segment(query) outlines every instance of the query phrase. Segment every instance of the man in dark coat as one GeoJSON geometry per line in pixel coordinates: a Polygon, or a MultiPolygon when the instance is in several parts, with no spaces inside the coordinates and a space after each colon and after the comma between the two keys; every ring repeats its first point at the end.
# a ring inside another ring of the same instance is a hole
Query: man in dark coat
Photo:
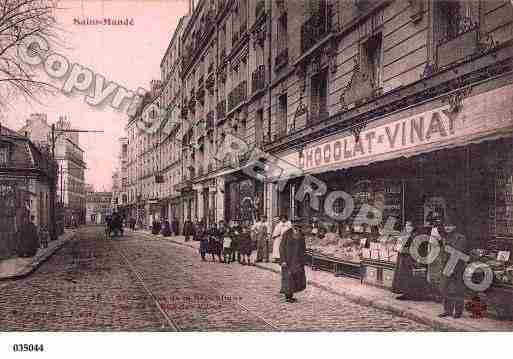
{"type": "Polygon", "coordinates": [[[443,304],[444,312],[438,316],[443,317],[452,316],[459,319],[462,316],[464,307],[464,298],[465,286],[463,277],[466,264],[463,260],[459,259],[452,271],[449,270],[452,268],[446,268],[447,264],[450,260],[451,254],[447,251],[447,247],[451,247],[453,252],[455,250],[465,254],[467,249],[465,236],[458,232],[458,227],[453,225],[447,225],[445,228],[447,234],[446,239],[443,244],[443,248],[440,253],[442,268],[442,273],[440,283],[440,290],[443,300],[443,304]]]}
{"type": "Polygon", "coordinates": [[[19,233],[19,251],[18,255],[23,258],[32,257],[36,255],[39,245],[38,231],[34,223],[34,216],[30,216],[30,220],[29,220],[21,226],[19,233]]]}
{"type": "Polygon", "coordinates": [[[304,235],[301,231],[300,222],[295,220],[292,228],[287,230],[283,235],[280,245],[280,256],[282,279],[282,285],[281,292],[285,294],[286,301],[290,303],[297,301],[293,297],[294,293],[299,292],[306,289],[306,277],[304,267],[306,263],[306,256],[305,258],[306,247],[304,235]]]}
{"type": "Polygon", "coordinates": [[[171,230],[169,221],[166,219],[165,218],[162,230],[162,234],[164,237],[168,237],[171,236],[171,230]]]}
{"type": "Polygon", "coordinates": [[[192,222],[188,219],[187,219],[184,224],[183,233],[185,237],[185,242],[186,242],[190,241],[190,237],[194,235],[194,230],[192,222]]]}
{"type": "Polygon", "coordinates": [[[178,219],[174,216],[171,222],[171,227],[173,232],[175,236],[178,236],[179,234],[179,223],[178,219]]]}

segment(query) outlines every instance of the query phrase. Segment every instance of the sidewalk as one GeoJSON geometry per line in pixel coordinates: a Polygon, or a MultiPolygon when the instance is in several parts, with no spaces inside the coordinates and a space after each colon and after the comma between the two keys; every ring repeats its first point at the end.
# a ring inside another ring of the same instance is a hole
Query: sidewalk
{"type": "Polygon", "coordinates": [[[40,248],[35,256],[30,258],[13,258],[0,261],[0,281],[5,280],[19,279],[27,276],[33,272],[71,239],[74,237],[75,231],[69,230],[65,230],[65,233],[60,236],[56,241],[49,241],[47,248],[40,248]]]}
{"type": "MultiPolygon", "coordinates": [[[[465,311],[463,317],[458,319],[439,318],[442,308],[441,304],[429,301],[399,301],[395,299],[396,295],[388,290],[368,285],[362,284],[359,280],[346,277],[335,277],[332,273],[320,271],[312,271],[310,267],[305,267],[308,284],[344,297],[349,300],[367,306],[389,311],[395,314],[427,324],[439,330],[458,331],[513,331],[513,321],[502,321],[491,318],[471,319],[469,313],[465,311]]],[[[164,237],[160,235],[152,235],[150,231],[137,231],[154,240],[166,240],[179,245],[187,246],[199,251],[199,242],[191,241],[185,243],[184,236],[164,237]]],[[[273,263],[257,263],[255,267],[280,273],[280,265],[273,263]]]]}

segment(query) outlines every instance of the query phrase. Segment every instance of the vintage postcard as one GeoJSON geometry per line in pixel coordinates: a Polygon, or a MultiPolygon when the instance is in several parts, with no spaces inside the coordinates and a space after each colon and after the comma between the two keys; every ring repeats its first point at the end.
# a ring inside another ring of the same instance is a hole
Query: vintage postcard
{"type": "MultiPolygon", "coordinates": [[[[513,103],[513,1],[497,0],[454,1],[425,0],[0,0],[0,332],[284,332],[513,332],[513,103]]],[[[6,352],[45,352],[45,342],[17,340],[5,344],[6,352]]]]}

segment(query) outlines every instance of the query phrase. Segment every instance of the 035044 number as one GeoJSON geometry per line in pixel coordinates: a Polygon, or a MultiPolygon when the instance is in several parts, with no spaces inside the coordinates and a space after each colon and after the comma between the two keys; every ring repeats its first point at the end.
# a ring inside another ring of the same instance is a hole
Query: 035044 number
{"type": "Polygon", "coordinates": [[[43,344],[14,344],[12,348],[14,352],[43,352],[44,348],[43,344]]]}

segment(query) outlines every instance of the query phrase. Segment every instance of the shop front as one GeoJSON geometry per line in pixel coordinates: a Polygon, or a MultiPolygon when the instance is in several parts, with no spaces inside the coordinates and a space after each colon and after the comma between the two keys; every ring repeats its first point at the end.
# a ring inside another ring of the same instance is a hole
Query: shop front
{"type": "Polygon", "coordinates": [[[264,183],[256,179],[248,177],[240,171],[225,177],[225,218],[228,222],[233,221],[237,221],[246,224],[252,224],[260,217],[264,215],[264,183]]]}
{"type": "MultiPolygon", "coordinates": [[[[512,114],[513,86],[508,81],[497,88],[490,88],[491,83],[474,86],[473,90],[465,89],[467,97],[456,94],[454,100],[442,99],[423,104],[373,121],[352,131],[333,135],[317,142],[308,144],[300,151],[294,150],[281,154],[281,159],[300,168],[303,175],[289,180],[279,191],[273,191],[277,197],[277,213],[309,220],[317,216],[323,230],[339,234],[336,241],[333,236],[308,236],[308,251],[312,266],[360,278],[366,283],[391,288],[397,254],[396,247],[397,239],[407,220],[419,230],[427,229],[435,215],[445,223],[454,225],[466,236],[473,260],[489,264],[495,274],[492,288],[486,292],[510,290],[507,296],[510,302],[513,294],[513,267],[510,257],[513,246],[513,122],[512,114]]],[[[419,266],[418,270],[421,274],[426,269],[419,266]]]]}

